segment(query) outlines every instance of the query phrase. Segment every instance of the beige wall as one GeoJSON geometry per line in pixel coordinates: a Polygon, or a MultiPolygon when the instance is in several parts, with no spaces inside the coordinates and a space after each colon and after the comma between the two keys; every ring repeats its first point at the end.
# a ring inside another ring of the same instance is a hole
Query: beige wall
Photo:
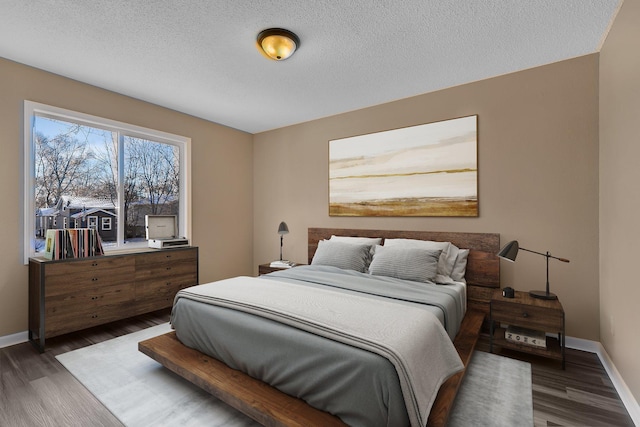
{"type": "MultiPolygon", "coordinates": [[[[254,140],[254,262],[258,264],[277,258],[279,249],[277,226],[282,219],[288,223],[290,232],[285,238],[284,258],[305,263],[307,254],[307,227],[317,226],[367,228],[500,232],[502,243],[517,238],[523,247],[571,259],[571,264],[550,261],[551,290],[557,293],[566,311],[568,335],[599,341],[598,265],[598,55],[591,55],[499,77],[255,135],[254,140]],[[328,216],[328,140],[425,123],[473,114],[479,114],[479,190],[480,216],[476,218],[341,218],[328,216]]],[[[545,259],[522,251],[516,264],[502,263],[502,283],[520,290],[543,289],[545,284],[545,259]]]]}
{"type": "Polygon", "coordinates": [[[640,227],[638,216],[640,209],[640,199],[638,189],[640,182],[640,55],[637,47],[640,36],[640,2],[628,0],[622,6],[600,54],[600,273],[601,341],[636,399],[640,399],[640,341],[638,330],[640,323],[640,289],[634,267],[638,261],[638,243],[640,239],[640,227]]]}
{"type": "Polygon", "coordinates": [[[28,273],[22,257],[22,219],[23,215],[22,174],[22,127],[23,103],[25,99],[180,135],[192,138],[192,216],[193,244],[200,246],[200,280],[208,281],[252,272],[252,161],[252,135],[84,84],[9,61],[0,58],[0,144],[2,151],[0,158],[0,196],[2,203],[0,216],[0,337],[27,330],[27,305],[28,273]]]}

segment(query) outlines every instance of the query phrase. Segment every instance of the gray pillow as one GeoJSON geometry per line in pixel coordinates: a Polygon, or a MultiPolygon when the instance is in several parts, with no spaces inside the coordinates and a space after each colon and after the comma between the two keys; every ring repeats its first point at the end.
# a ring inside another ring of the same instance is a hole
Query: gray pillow
{"type": "Polygon", "coordinates": [[[442,251],[438,250],[418,248],[410,248],[398,246],[377,246],[373,259],[369,267],[370,274],[375,275],[386,276],[406,280],[424,282],[429,282],[434,280],[436,276],[438,268],[438,262],[442,251]]]}
{"type": "Polygon", "coordinates": [[[367,266],[367,270],[372,259],[374,250],[376,245],[380,245],[382,241],[382,238],[355,237],[349,236],[340,236],[332,235],[329,240],[333,242],[334,241],[362,245],[370,245],[370,252],[366,262],[367,266]]]}
{"type": "Polygon", "coordinates": [[[363,244],[362,245],[337,241],[322,240],[318,242],[318,246],[311,263],[313,265],[323,265],[332,266],[343,269],[354,270],[360,272],[365,272],[368,266],[371,245],[363,244]]]}
{"type": "Polygon", "coordinates": [[[385,239],[384,245],[385,247],[400,246],[407,248],[420,248],[430,250],[441,250],[440,260],[438,266],[438,274],[440,275],[449,277],[454,266],[458,250],[458,248],[449,242],[441,242],[399,238],[401,239],[385,239]]]}

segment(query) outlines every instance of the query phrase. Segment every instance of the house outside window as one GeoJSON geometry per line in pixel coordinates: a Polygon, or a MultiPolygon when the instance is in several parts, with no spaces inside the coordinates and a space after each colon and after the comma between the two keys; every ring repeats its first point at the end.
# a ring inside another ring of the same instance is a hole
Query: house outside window
{"type": "Polygon", "coordinates": [[[190,170],[190,139],[188,138],[32,102],[25,100],[25,186],[25,232],[25,264],[30,256],[37,256],[44,248],[44,238],[40,218],[26,212],[57,212],[52,218],[52,226],[73,224],[75,228],[91,227],[98,229],[106,251],[122,248],[147,247],[144,227],[145,215],[177,215],[180,235],[190,237],[190,170]]]}

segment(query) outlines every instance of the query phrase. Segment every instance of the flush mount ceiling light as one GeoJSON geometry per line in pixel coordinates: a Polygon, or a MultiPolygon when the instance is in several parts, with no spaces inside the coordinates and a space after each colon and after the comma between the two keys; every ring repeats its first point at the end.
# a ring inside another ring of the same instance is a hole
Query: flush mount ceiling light
{"type": "Polygon", "coordinates": [[[264,30],[258,34],[257,41],[259,50],[269,58],[277,61],[284,60],[290,57],[300,45],[300,40],[295,34],[287,30],[278,28],[272,28],[264,30]]]}

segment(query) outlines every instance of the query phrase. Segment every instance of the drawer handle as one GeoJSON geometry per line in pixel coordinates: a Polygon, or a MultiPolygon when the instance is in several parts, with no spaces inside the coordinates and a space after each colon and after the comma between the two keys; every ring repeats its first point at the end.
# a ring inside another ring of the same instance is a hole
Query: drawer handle
{"type": "Polygon", "coordinates": [[[92,295],[91,300],[96,300],[99,298],[97,296],[93,296],[92,295]]]}
{"type": "Polygon", "coordinates": [[[99,265],[98,264],[97,262],[94,262],[90,265],[95,266],[99,265]]]}
{"type": "Polygon", "coordinates": [[[171,282],[166,282],[166,285],[169,286],[171,285],[171,282]]]}
{"type": "Polygon", "coordinates": [[[523,317],[525,318],[529,317],[528,313],[527,312],[523,312],[523,317]]]}
{"type": "Polygon", "coordinates": [[[166,267],[166,270],[171,270],[171,267],[166,267]]]}
{"type": "Polygon", "coordinates": [[[98,315],[97,314],[93,314],[91,317],[91,318],[95,318],[94,319],[98,317],[98,315]]]}
{"type": "Polygon", "coordinates": [[[99,279],[95,277],[90,280],[94,281],[97,281],[99,279]]]}
{"type": "Polygon", "coordinates": [[[172,256],[168,254],[167,253],[166,258],[171,258],[172,256]]]}

